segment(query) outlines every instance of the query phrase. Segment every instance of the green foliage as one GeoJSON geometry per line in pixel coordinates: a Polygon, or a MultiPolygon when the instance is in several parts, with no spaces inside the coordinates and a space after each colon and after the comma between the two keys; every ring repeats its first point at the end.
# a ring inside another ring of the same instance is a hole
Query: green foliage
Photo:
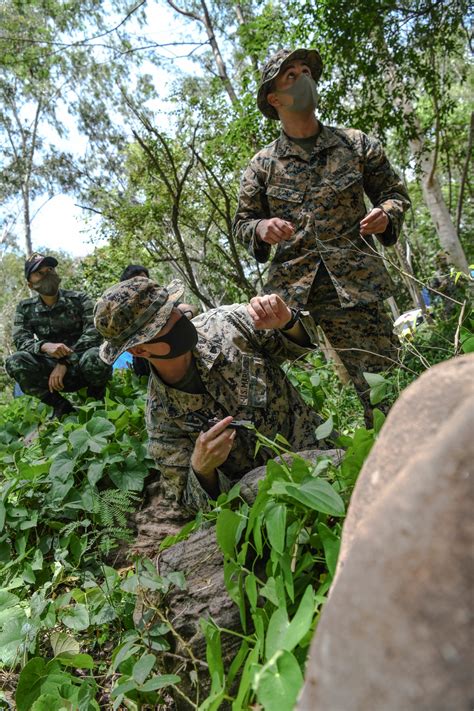
{"type": "MultiPolygon", "coordinates": [[[[212,682],[210,696],[201,704],[200,709],[217,709],[225,699],[236,711],[252,707],[256,702],[267,710],[278,708],[289,711],[293,708],[303,680],[304,665],[312,635],[335,570],[340,542],[342,520],[358,473],[374,441],[375,432],[360,428],[350,437],[344,436],[343,443],[348,449],[348,456],[342,464],[336,466],[328,456],[322,456],[312,464],[295,455],[268,463],[266,478],[259,482],[258,494],[252,506],[239,499],[237,486],[227,495],[220,496],[215,511],[217,541],[224,555],[224,577],[229,596],[238,605],[244,633],[239,650],[227,675],[223,670],[220,643],[221,630],[210,620],[201,622],[207,641],[207,661],[212,682]],[[241,676],[237,689],[233,686],[236,676],[241,676]]],[[[257,433],[260,446],[271,447],[276,455],[287,451],[286,445],[279,441],[271,442],[257,433]]]]}

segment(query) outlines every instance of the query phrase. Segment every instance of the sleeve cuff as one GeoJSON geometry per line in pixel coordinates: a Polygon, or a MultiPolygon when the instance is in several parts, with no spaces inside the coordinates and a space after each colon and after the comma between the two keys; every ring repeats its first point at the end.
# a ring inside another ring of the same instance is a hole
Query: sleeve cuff
{"type": "Polygon", "coordinates": [[[258,225],[264,218],[254,221],[251,227],[252,233],[252,238],[250,246],[250,252],[255,258],[259,263],[263,263],[267,262],[270,256],[271,250],[271,245],[261,241],[257,235],[256,229],[258,225]]]}
{"type": "Polygon", "coordinates": [[[389,212],[381,205],[377,206],[387,215],[389,222],[386,229],[383,233],[373,235],[380,241],[383,246],[390,246],[394,245],[397,241],[398,235],[394,228],[394,224],[389,212]]]}
{"type": "Polygon", "coordinates": [[[305,331],[310,342],[308,346],[300,346],[289,338],[287,336],[284,330],[279,331],[281,334],[292,347],[298,349],[303,353],[307,352],[319,346],[319,340],[317,332],[317,326],[309,311],[305,310],[301,310],[299,316],[299,322],[305,331]]]}
{"type": "MultiPolygon", "coordinates": [[[[211,508],[211,503],[214,499],[209,495],[200,482],[191,465],[189,467],[186,489],[184,495],[184,502],[186,506],[194,511],[209,511],[211,508]]],[[[219,493],[226,493],[231,489],[232,484],[228,477],[217,467],[219,493]]]]}
{"type": "Polygon", "coordinates": [[[41,347],[47,341],[43,340],[38,340],[40,341],[35,341],[32,351],[33,353],[38,355],[42,355],[41,347]]]}

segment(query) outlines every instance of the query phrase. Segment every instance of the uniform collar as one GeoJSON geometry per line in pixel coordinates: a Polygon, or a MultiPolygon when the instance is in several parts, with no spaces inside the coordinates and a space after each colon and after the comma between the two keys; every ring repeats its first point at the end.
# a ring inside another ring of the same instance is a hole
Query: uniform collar
{"type": "Polygon", "coordinates": [[[37,295],[37,303],[40,307],[42,309],[46,311],[50,311],[52,309],[56,308],[57,306],[66,302],[63,290],[60,288],[58,291],[58,298],[56,302],[52,306],[48,306],[42,299],[39,293],[37,295]]]}
{"type": "MultiPolygon", "coordinates": [[[[282,157],[297,156],[307,161],[309,160],[308,153],[301,147],[287,136],[282,129],[279,137],[276,142],[276,152],[278,157],[282,157]]],[[[322,152],[330,147],[341,143],[341,141],[333,129],[324,125],[320,121],[320,131],[314,148],[312,154],[322,152]]]]}
{"type": "MultiPolygon", "coordinates": [[[[164,383],[152,366],[151,371],[151,380],[153,389],[160,400],[163,408],[167,415],[174,418],[202,409],[209,394],[193,394],[178,390],[164,383]]],[[[210,380],[209,374],[221,355],[221,350],[217,343],[198,332],[198,343],[193,351],[198,371],[207,390],[210,380]]]]}

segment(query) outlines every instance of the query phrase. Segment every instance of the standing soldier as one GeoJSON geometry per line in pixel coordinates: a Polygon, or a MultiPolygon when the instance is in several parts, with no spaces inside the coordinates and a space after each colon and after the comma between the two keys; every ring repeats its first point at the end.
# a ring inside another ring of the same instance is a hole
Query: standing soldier
{"type": "Polygon", "coordinates": [[[57,260],[53,257],[34,254],[25,263],[25,277],[31,290],[36,291],[38,295],[21,301],[17,306],[14,323],[13,338],[17,351],[6,359],[5,367],[9,375],[18,382],[24,393],[37,397],[43,402],[53,407],[53,417],[61,417],[74,409],[71,403],[61,395],[60,391],[71,392],[87,386],[87,395],[99,400],[104,396],[106,384],[112,373],[112,368],[99,358],[99,349],[102,339],[93,324],[93,303],[85,294],[58,288],[62,278],[56,273],[57,260]]]}
{"type": "Polygon", "coordinates": [[[352,379],[364,407],[366,421],[369,426],[372,418],[368,388],[362,373],[382,371],[396,361],[397,350],[391,322],[382,303],[391,293],[391,280],[374,245],[372,234],[386,247],[397,241],[405,211],[410,203],[406,189],[390,165],[379,142],[358,130],[324,126],[314,115],[318,97],[316,87],[322,71],[321,57],[315,49],[283,50],[273,55],[263,68],[257,101],[260,110],[268,119],[280,121],[282,130],[278,139],[256,154],[243,174],[234,226],[237,237],[260,264],[268,261],[274,244],[276,248],[269,270],[265,293],[277,292],[291,305],[308,309],[337,351],[352,379]],[[364,192],[374,207],[367,212],[364,192]]]}

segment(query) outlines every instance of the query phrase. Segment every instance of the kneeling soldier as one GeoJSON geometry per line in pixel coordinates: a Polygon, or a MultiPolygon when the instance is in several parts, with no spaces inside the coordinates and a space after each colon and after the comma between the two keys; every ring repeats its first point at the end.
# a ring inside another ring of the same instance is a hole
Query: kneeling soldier
{"type": "Polygon", "coordinates": [[[18,382],[24,393],[40,398],[45,403],[53,407],[53,417],[59,417],[74,410],[72,404],[61,395],[60,391],[71,392],[87,386],[88,396],[100,399],[104,396],[106,384],[112,373],[112,368],[99,358],[99,348],[102,338],[93,325],[93,303],[84,293],[58,288],[62,278],[56,273],[57,260],[53,257],[34,254],[25,263],[25,276],[31,289],[39,295],[21,301],[17,307],[14,321],[13,338],[18,351],[6,359],[5,367],[9,375],[18,382]]]}
{"type": "Polygon", "coordinates": [[[173,506],[182,506],[190,511],[209,508],[209,499],[228,489],[249,470],[266,462],[272,455],[261,448],[255,457],[255,436],[251,429],[233,426],[234,420],[250,421],[265,437],[274,438],[280,432],[296,450],[319,447],[314,430],[322,420],[304,401],[281,368],[281,363],[305,354],[315,341],[314,324],[310,316],[292,310],[276,295],[254,297],[248,306],[236,304],[213,309],[190,320],[176,306],[184,288],[177,280],[164,289],[147,278],[138,278],[115,285],[107,290],[95,306],[95,326],[106,340],[99,352],[105,362],[112,363],[124,350],[148,360],[151,366],[146,417],[150,453],[161,473],[161,494],[173,506]]]}

